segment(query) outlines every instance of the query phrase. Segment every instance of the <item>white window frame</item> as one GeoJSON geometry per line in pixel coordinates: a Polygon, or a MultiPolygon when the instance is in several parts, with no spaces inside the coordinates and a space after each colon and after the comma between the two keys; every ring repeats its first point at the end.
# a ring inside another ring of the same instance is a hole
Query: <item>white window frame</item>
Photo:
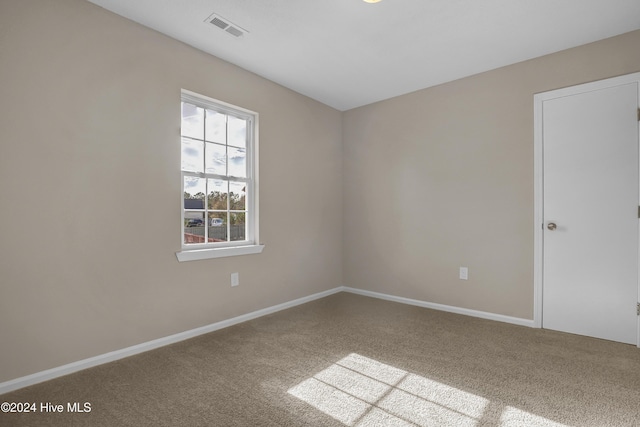
{"type": "MultiPolygon", "coordinates": [[[[188,102],[199,107],[242,118],[246,118],[248,123],[247,128],[246,155],[247,167],[246,188],[246,239],[242,241],[235,241],[193,244],[184,244],[184,237],[185,212],[184,203],[184,175],[195,175],[206,178],[207,174],[195,174],[182,171],[182,167],[180,167],[181,190],[180,194],[181,218],[180,237],[182,250],[175,253],[179,262],[260,253],[264,249],[264,245],[259,244],[258,197],[258,113],[183,89],[181,93],[181,102],[188,102]]],[[[182,138],[180,134],[180,145],[182,138]]]]}

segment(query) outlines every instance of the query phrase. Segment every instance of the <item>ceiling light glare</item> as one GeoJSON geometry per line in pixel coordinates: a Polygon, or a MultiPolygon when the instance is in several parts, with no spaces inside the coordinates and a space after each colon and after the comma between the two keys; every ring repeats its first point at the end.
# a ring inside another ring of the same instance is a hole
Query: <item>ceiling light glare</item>
{"type": "Polygon", "coordinates": [[[370,3],[376,3],[382,0],[364,0],[365,2],[370,3]]]}

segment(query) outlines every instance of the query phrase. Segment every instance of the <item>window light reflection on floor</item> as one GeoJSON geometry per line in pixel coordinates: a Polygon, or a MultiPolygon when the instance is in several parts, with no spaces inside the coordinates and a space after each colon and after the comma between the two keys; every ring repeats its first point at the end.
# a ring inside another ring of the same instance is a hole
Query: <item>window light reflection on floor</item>
{"type": "Polygon", "coordinates": [[[566,425],[554,422],[543,417],[535,415],[519,409],[507,406],[502,412],[500,420],[500,427],[520,427],[525,425],[528,427],[566,427],[566,425]]]}
{"type": "MultiPolygon", "coordinates": [[[[380,425],[397,426],[476,426],[481,419],[489,403],[487,399],[442,383],[411,373],[360,355],[352,353],[324,370],[288,390],[288,393],[309,404],[347,426],[376,426],[380,425]]],[[[500,419],[501,426],[506,427],[521,425],[522,421],[534,422],[536,426],[564,426],[546,419],[507,406],[500,419]]]]}

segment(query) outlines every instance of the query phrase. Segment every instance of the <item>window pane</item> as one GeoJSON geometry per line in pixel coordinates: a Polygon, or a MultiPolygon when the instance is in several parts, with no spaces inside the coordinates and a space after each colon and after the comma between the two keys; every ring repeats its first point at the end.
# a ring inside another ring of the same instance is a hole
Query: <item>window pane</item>
{"type": "Polygon", "coordinates": [[[210,242],[222,242],[227,241],[227,213],[215,212],[213,213],[209,213],[209,217],[208,222],[209,230],[208,230],[210,242]]]}
{"type": "Polygon", "coordinates": [[[226,124],[227,116],[212,110],[206,110],[206,141],[216,142],[224,144],[226,143],[226,132],[227,134],[226,124]]]}
{"type": "Polygon", "coordinates": [[[204,200],[206,192],[206,179],[189,176],[184,176],[184,199],[185,209],[204,209],[204,200]]]}
{"type": "Polygon", "coordinates": [[[228,190],[228,182],[226,181],[214,179],[208,179],[208,209],[213,210],[220,210],[225,211],[229,208],[227,206],[228,190]]]}
{"type": "Polygon", "coordinates": [[[212,173],[220,175],[226,175],[226,146],[224,145],[210,143],[206,143],[206,173],[212,173]]]}
{"type": "Polygon", "coordinates": [[[228,147],[228,175],[236,177],[246,177],[246,149],[242,148],[238,148],[228,147]]]}
{"type": "Polygon", "coordinates": [[[194,244],[205,243],[204,230],[204,212],[195,212],[185,211],[184,216],[184,244],[194,244]]]}
{"type": "Polygon", "coordinates": [[[246,210],[246,183],[242,182],[229,182],[229,190],[230,210],[246,210]]]}
{"type": "Polygon", "coordinates": [[[204,138],[204,109],[189,103],[183,102],[182,107],[181,135],[203,140],[204,138]]]}
{"type": "Polygon", "coordinates": [[[247,130],[247,120],[231,116],[228,116],[228,145],[236,146],[237,147],[246,148],[247,130]]]}
{"type": "Polygon", "coordinates": [[[182,153],[181,157],[182,161],[182,170],[192,172],[203,172],[204,160],[204,143],[200,141],[197,141],[186,138],[182,138],[182,153]]]}
{"type": "Polygon", "coordinates": [[[230,220],[231,224],[230,228],[231,234],[231,241],[246,240],[246,228],[245,213],[230,213],[230,220]]]}

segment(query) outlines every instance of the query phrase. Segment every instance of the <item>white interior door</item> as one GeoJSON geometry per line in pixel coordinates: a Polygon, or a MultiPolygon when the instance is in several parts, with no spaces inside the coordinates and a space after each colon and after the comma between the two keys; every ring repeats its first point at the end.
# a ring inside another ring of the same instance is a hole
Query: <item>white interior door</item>
{"type": "Polygon", "coordinates": [[[622,84],[576,87],[576,93],[561,92],[542,101],[543,190],[542,327],[562,331],[633,344],[638,344],[638,320],[636,309],[638,300],[639,188],[638,82],[627,82],[622,84]]]}

